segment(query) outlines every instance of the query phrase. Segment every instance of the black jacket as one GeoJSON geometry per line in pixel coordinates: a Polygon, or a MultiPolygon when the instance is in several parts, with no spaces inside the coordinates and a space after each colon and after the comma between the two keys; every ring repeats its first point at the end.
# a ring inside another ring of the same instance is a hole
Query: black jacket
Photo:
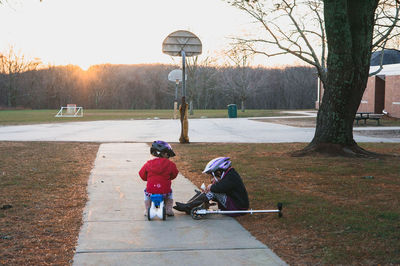
{"type": "Polygon", "coordinates": [[[218,193],[224,193],[232,199],[235,204],[237,208],[244,209],[249,209],[249,203],[247,191],[239,174],[235,170],[234,168],[230,168],[223,178],[218,182],[214,184],[210,187],[211,192],[218,193]]]}

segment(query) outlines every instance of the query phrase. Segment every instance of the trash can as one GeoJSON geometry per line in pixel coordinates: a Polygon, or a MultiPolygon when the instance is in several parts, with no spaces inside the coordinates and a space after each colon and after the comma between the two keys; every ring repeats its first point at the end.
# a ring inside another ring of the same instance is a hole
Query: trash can
{"type": "Polygon", "coordinates": [[[228,107],[228,117],[231,118],[237,118],[237,108],[236,104],[229,104],[228,107]]]}

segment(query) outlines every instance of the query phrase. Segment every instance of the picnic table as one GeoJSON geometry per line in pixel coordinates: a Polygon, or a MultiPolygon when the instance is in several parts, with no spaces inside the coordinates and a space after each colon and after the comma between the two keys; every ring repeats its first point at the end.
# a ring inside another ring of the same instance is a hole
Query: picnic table
{"type": "Polygon", "coordinates": [[[364,124],[366,124],[368,119],[375,120],[377,121],[377,125],[380,125],[380,119],[382,118],[383,114],[377,114],[369,112],[357,112],[354,119],[356,121],[356,125],[359,125],[359,121],[362,120],[364,120],[364,124]]]}

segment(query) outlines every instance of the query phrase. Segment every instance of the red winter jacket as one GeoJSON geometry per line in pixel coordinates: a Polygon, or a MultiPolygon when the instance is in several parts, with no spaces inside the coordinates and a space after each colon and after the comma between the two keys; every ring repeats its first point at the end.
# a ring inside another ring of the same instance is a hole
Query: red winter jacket
{"type": "Polygon", "coordinates": [[[156,158],[146,162],[143,166],[139,172],[140,177],[145,181],[147,181],[146,191],[153,194],[166,194],[171,192],[171,180],[175,179],[178,173],[178,170],[176,166],[173,162],[166,158],[156,158]]]}

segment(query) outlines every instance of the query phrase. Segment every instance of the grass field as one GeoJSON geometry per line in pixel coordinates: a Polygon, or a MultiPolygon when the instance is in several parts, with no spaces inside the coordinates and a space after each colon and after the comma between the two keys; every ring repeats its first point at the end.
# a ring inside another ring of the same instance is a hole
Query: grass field
{"type": "Polygon", "coordinates": [[[385,159],[365,159],[330,157],[292,157],[287,153],[303,148],[305,144],[204,144],[174,145],[173,147],[177,155],[176,162],[181,172],[198,186],[207,181],[207,177],[200,173],[210,159],[221,156],[231,156],[234,166],[241,175],[248,190],[251,209],[274,209],[278,201],[284,204],[284,217],[280,219],[275,215],[256,214],[238,218],[239,222],[256,237],[291,265],[316,265],[320,264],[337,265],[400,265],[400,143],[396,144],[361,144],[364,148],[381,153],[397,154],[397,157],[389,157],[385,159]]]}
{"type": "MultiPolygon", "coordinates": [[[[173,119],[173,110],[99,110],[89,109],[84,111],[84,117],[68,118],[69,117],[58,118],[54,117],[58,110],[0,110],[0,125],[18,125],[27,124],[52,123],[86,121],[109,120],[154,119],[173,119]]],[[[315,127],[315,118],[311,117],[297,118],[286,118],[284,117],[294,115],[281,110],[246,110],[245,112],[237,111],[238,118],[243,117],[282,117],[282,119],[268,119],[262,120],[258,119],[257,121],[271,122],[294,126],[307,127],[315,127]]],[[[200,118],[225,118],[229,116],[227,110],[194,110],[194,114],[189,116],[189,119],[200,118]]],[[[400,119],[388,118],[381,118],[380,126],[400,126],[400,119]]],[[[363,121],[359,126],[353,127],[377,126],[377,122],[368,120],[366,125],[363,121]]]]}
{"type": "MultiPolygon", "coordinates": [[[[141,119],[152,119],[156,118],[163,119],[173,119],[173,110],[101,110],[85,109],[83,117],[70,118],[66,117],[59,118],[53,117],[57,114],[58,110],[0,110],[0,125],[9,125],[28,124],[45,123],[68,122],[106,120],[118,120],[141,119]]],[[[244,113],[239,110],[237,113],[238,117],[259,117],[282,116],[287,114],[280,112],[283,110],[246,110],[244,113]]],[[[190,115],[189,118],[203,118],[201,117],[213,118],[228,117],[228,113],[227,110],[195,110],[193,115],[190,115]]]]}
{"type": "MultiPolygon", "coordinates": [[[[291,157],[288,153],[302,148],[305,144],[285,144],[172,144],[177,156],[173,158],[181,172],[198,186],[209,179],[200,173],[208,161],[216,156],[230,156],[235,167],[241,175],[248,189],[251,209],[266,209],[275,208],[277,202],[284,202],[284,217],[280,219],[276,215],[258,214],[239,217],[238,221],[258,239],[264,243],[291,265],[314,265],[318,264],[341,265],[400,265],[400,143],[360,144],[365,148],[372,151],[398,155],[384,159],[368,159],[329,157],[291,157]]],[[[81,143],[16,142],[0,142],[0,206],[13,205],[8,209],[0,209],[0,265],[70,265],[78,235],[82,211],[85,204],[87,180],[98,148],[97,144],[81,143]]]]}

